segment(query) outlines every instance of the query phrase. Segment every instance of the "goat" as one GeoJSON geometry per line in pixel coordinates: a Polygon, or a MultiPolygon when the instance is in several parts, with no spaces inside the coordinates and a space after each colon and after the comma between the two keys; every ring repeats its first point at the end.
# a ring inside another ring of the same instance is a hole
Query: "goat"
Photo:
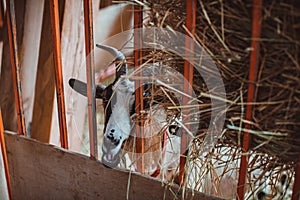
{"type": "MultiPolygon", "coordinates": [[[[131,130],[131,126],[132,122],[131,117],[135,112],[135,86],[134,82],[128,79],[127,74],[128,72],[126,60],[124,54],[114,48],[109,46],[101,45],[97,44],[96,46],[111,53],[114,57],[114,62],[118,62],[115,79],[110,85],[106,86],[99,84],[96,87],[95,98],[103,99],[104,112],[105,119],[104,126],[104,133],[102,150],[103,154],[101,159],[103,164],[107,167],[113,168],[117,166],[120,162],[120,152],[125,140],[129,138],[131,130]]],[[[69,81],[69,85],[76,91],[82,95],[87,96],[87,88],[86,83],[72,78],[69,81]]]]}
{"type": "MultiPolygon", "coordinates": [[[[115,79],[110,85],[106,86],[99,84],[96,87],[96,91],[95,98],[99,98],[103,100],[104,112],[105,119],[104,126],[104,133],[102,150],[103,154],[101,159],[103,165],[110,168],[114,168],[120,163],[121,153],[121,149],[123,148],[128,152],[129,158],[131,150],[127,150],[133,147],[131,133],[132,120],[131,118],[135,113],[135,85],[133,81],[129,80],[126,60],[124,55],[119,51],[112,47],[101,45],[96,45],[96,46],[109,52],[114,56],[115,62],[118,62],[115,79]],[[126,140],[130,140],[129,144],[124,144],[126,140]]],[[[180,148],[181,138],[178,136],[180,133],[178,125],[172,125],[167,128],[168,135],[168,139],[163,148],[165,149],[166,159],[161,160],[159,153],[154,153],[144,160],[149,162],[148,166],[149,174],[156,173],[155,168],[159,164],[162,170],[160,172],[159,177],[164,180],[173,180],[179,165],[180,148]]],[[[187,166],[191,172],[187,177],[188,185],[194,188],[193,184],[200,182],[194,179],[202,179],[203,185],[204,188],[196,188],[208,193],[217,195],[221,197],[234,197],[237,185],[234,180],[236,174],[230,171],[226,177],[220,181],[220,183],[217,188],[220,194],[215,194],[215,190],[216,186],[212,183],[215,178],[216,180],[216,176],[220,176],[218,164],[216,164],[216,171],[212,170],[210,171],[211,177],[205,178],[201,177],[202,171],[208,169],[207,166],[199,164],[198,168],[193,167],[191,163],[187,166]]],[[[73,78],[69,80],[69,84],[74,90],[87,97],[87,88],[86,83],[80,81],[73,78]]],[[[145,134],[151,134],[145,137],[151,137],[158,132],[164,127],[163,120],[159,121],[160,125],[158,125],[153,129],[144,128],[145,134]]],[[[166,113],[160,105],[156,106],[156,114],[166,119],[166,113]]],[[[159,143],[162,138],[156,138],[154,143],[159,143]]],[[[150,96],[146,89],[145,96],[150,96]]],[[[178,113],[173,116],[179,117],[178,113]]],[[[154,144],[150,142],[151,144],[147,147],[154,144]]],[[[147,125],[147,119],[145,123],[147,125]]]]}

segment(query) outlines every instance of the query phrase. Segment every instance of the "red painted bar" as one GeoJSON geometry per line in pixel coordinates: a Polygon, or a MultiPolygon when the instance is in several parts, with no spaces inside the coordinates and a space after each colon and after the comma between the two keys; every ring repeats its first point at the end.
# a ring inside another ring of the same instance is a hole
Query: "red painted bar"
{"type": "MultiPolygon", "coordinates": [[[[138,6],[134,6],[134,28],[139,29],[134,31],[134,65],[135,69],[138,69],[142,64],[142,32],[140,31],[143,26],[143,15],[142,10],[141,12],[142,7],[137,5],[138,6]]],[[[143,121],[141,120],[135,125],[139,126],[136,129],[136,152],[138,153],[137,162],[137,171],[144,173],[144,158],[143,154],[144,152],[143,121]],[[142,157],[139,156],[140,153],[142,153],[142,157]]],[[[141,116],[140,111],[144,109],[143,100],[143,87],[141,87],[142,83],[138,80],[135,82],[136,92],[135,90],[136,109],[136,113],[138,113],[140,117],[141,116]]]]}
{"type": "Polygon", "coordinates": [[[296,170],[295,175],[295,179],[293,187],[292,200],[299,200],[300,198],[300,156],[299,154],[296,170]]]}
{"type": "MultiPolygon", "coordinates": [[[[184,178],[185,180],[185,168],[187,152],[188,143],[187,134],[185,130],[183,130],[183,132],[181,140],[180,162],[179,179],[179,183],[184,185],[185,183],[184,178]]],[[[186,27],[190,32],[190,33],[194,35],[195,31],[196,23],[196,0],[189,0],[191,1],[186,1],[186,27]]],[[[188,62],[190,61],[185,60],[184,65],[184,93],[191,95],[192,95],[193,73],[193,63],[188,62]]],[[[193,55],[193,48],[194,50],[193,42],[190,37],[187,34],[185,43],[186,47],[186,55],[193,55]]],[[[183,99],[183,105],[187,105],[189,100],[188,97],[184,96],[183,99]]],[[[183,113],[184,117],[185,116],[189,113],[183,113]]],[[[185,125],[189,129],[189,125],[185,125]]],[[[187,120],[189,119],[184,119],[187,120]]]]}
{"type": "MultiPolygon", "coordinates": [[[[262,4],[262,0],[253,0],[252,27],[252,42],[251,46],[253,50],[252,50],[250,58],[249,79],[247,102],[253,102],[254,98],[255,88],[256,75],[259,62],[259,41],[256,39],[260,37],[262,16],[261,15],[262,4]]],[[[238,189],[237,193],[239,194],[237,199],[241,200],[244,199],[246,179],[247,173],[248,164],[248,160],[249,156],[244,154],[243,154],[241,158],[241,163],[239,172],[238,189]]],[[[251,138],[250,133],[246,132],[244,134],[242,151],[244,153],[248,152],[250,144],[251,138]]],[[[252,104],[247,104],[246,109],[246,120],[251,122],[252,118],[252,104]]],[[[251,128],[249,124],[246,124],[245,130],[250,130],[251,128]]]]}
{"type": "Polygon", "coordinates": [[[2,28],[4,23],[4,12],[3,1],[0,1],[0,28],[2,28]]]}
{"type": "Polygon", "coordinates": [[[4,128],[3,123],[1,109],[0,112],[0,142],[2,154],[3,161],[5,174],[6,178],[7,187],[8,191],[9,199],[12,199],[12,195],[11,188],[10,180],[9,169],[7,155],[6,151],[6,147],[4,135],[4,128]]]}
{"type": "Polygon", "coordinates": [[[53,56],[54,56],[55,78],[56,87],[57,101],[60,132],[61,147],[68,149],[68,137],[67,133],[66,116],[65,111],[64,90],[63,82],[62,67],[60,39],[59,15],[59,7],[58,0],[50,0],[50,8],[51,20],[52,32],[53,44],[54,52],[53,56]]]}
{"type": "Polygon", "coordinates": [[[9,43],[10,49],[10,53],[12,69],[12,76],[13,80],[14,90],[16,109],[18,121],[18,133],[26,136],[26,132],[25,119],[23,106],[22,91],[21,87],[20,70],[20,63],[18,51],[17,37],[16,22],[15,14],[14,1],[12,0],[6,0],[6,4],[8,32],[9,43]]]}
{"type": "Polygon", "coordinates": [[[95,78],[94,55],[94,49],[93,26],[93,11],[92,0],[84,0],[84,13],[85,35],[86,58],[86,66],[87,84],[88,106],[88,115],[90,146],[90,157],[97,160],[98,158],[98,151],[97,136],[96,113],[95,89],[95,78]]]}

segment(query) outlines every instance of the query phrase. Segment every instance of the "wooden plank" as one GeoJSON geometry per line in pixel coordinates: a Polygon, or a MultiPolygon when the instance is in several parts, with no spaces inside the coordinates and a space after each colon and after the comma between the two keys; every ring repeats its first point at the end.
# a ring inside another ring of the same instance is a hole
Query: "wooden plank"
{"type": "Polygon", "coordinates": [[[21,83],[20,70],[19,49],[19,45],[17,39],[18,35],[17,33],[15,5],[14,0],[6,0],[6,6],[7,10],[6,11],[7,17],[8,31],[8,35],[10,51],[11,64],[12,72],[12,76],[15,102],[17,117],[18,133],[24,135],[26,135],[25,119],[23,105],[22,90],[21,83]]]}
{"type": "MultiPolygon", "coordinates": [[[[11,102],[14,102],[14,94],[12,76],[11,62],[10,60],[8,36],[7,23],[4,24],[0,32],[0,38],[3,42],[2,62],[1,67],[0,87],[1,89],[0,102],[0,106],[2,109],[2,114],[4,126],[7,130],[17,131],[17,121],[15,105],[11,102]]],[[[17,39],[18,46],[20,44],[23,33],[24,18],[25,8],[25,1],[15,1],[15,6],[18,38],[17,39]]],[[[4,17],[4,22],[6,22],[6,14],[4,17]]]]}
{"type": "Polygon", "coordinates": [[[38,61],[40,42],[42,25],[44,2],[44,0],[26,0],[26,6],[24,24],[24,32],[21,45],[20,46],[20,53],[21,73],[21,77],[23,97],[23,103],[24,109],[25,119],[27,130],[27,135],[30,135],[30,129],[32,118],[33,106],[34,96],[34,92],[36,77],[38,61]]]}
{"type": "MultiPolygon", "coordinates": [[[[173,199],[175,194],[179,195],[183,192],[178,191],[178,186],[163,186],[160,181],[133,173],[131,175],[126,171],[105,168],[102,164],[85,156],[69,152],[61,148],[56,147],[14,134],[6,133],[5,138],[8,154],[9,168],[11,175],[12,193],[13,199],[62,199],[66,200],[71,199],[125,199],[127,195],[127,187],[128,189],[128,199],[173,199]],[[130,177],[130,185],[128,186],[128,180],[130,177]]],[[[217,199],[197,192],[193,194],[189,191],[186,199],[204,199],[202,200],[217,199]]]]}
{"type": "MultiPolygon", "coordinates": [[[[74,77],[81,80],[85,80],[85,67],[80,67],[84,65],[85,60],[84,39],[84,34],[83,11],[82,13],[83,6],[81,1],[68,0],[65,4],[65,10],[63,18],[61,38],[61,47],[63,71],[64,86],[65,96],[68,131],[74,134],[68,134],[69,140],[69,149],[73,151],[79,152],[81,149],[81,143],[83,139],[84,125],[86,113],[86,107],[81,105],[86,105],[87,102],[85,98],[77,93],[69,87],[68,80],[72,77],[74,77]],[[80,71],[77,69],[82,69],[80,71]]],[[[59,134],[57,115],[57,111],[56,106],[54,109],[52,127],[51,132],[50,143],[58,145],[59,143],[59,134]]]]}
{"type": "MultiPolygon", "coordinates": [[[[51,24],[50,17],[50,5],[49,0],[45,0],[43,21],[40,48],[38,64],[38,69],[36,77],[36,82],[33,113],[32,120],[31,137],[44,142],[49,142],[50,135],[51,131],[51,126],[53,107],[55,86],[54,73],[53,51],[52,36],[51,34],[52,32],[50,24],[51,24]],[[44,132],[40,132],[41,129],[44,132]]],[[[64,5],[64,1],[60,1],[60,13],[62,13],[64,5]]]]}
{"type": "Polygon", "coordinates": [[[37,72],[36,77],[36,84],[35,89],[34,104],[32,118],[32,122],[30,134],[31,137],[44,142],[48,142],[50,135],[52,115],[53,104],[54,96],[54,64],[52,55],[53,53],[53,49],[51,33],[50,18],[50,11],[49,0],[46,0],[44,6],[44,11],[41,38],[39,55],[37,72]],[[39,130],[43,130],[42,135],[39,130]]]}

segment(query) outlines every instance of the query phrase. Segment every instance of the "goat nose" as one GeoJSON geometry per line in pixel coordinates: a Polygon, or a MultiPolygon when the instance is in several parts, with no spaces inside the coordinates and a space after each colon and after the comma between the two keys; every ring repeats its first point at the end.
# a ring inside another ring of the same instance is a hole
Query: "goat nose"
{"type": "Polygon", "coordinates": [[[116,146],[120,143],[121,137],[117,137],[113,135],[115,134],[113,134],[115,131],[113,128],[108,135],[107,133],[107,138],[116,146]]]}

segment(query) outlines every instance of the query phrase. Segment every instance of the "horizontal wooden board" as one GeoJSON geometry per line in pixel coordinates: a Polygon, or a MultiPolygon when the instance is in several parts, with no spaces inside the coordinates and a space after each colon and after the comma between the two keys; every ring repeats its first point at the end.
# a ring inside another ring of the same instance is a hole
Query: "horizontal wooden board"
{"type": "MultiPolygon", "coordinates": [[[[134,173],[130,175],[128,171],[106,168],[98,161],[93,160],[86,156],[70,152],[60,148],[21,136],[6,132],[5,138],[7,147],[9,166],[11,177],[13,199],[62,199],[66,200],[71,199],[127,199],[153,199],[181,199],[182,192],[175,186],[167,186],[158,180],[150,178],[134,173]]],[[[217,199],[197,192],[193,193],[189,191],[186,199],[202,199],[206,200],[217,199]]]]}

